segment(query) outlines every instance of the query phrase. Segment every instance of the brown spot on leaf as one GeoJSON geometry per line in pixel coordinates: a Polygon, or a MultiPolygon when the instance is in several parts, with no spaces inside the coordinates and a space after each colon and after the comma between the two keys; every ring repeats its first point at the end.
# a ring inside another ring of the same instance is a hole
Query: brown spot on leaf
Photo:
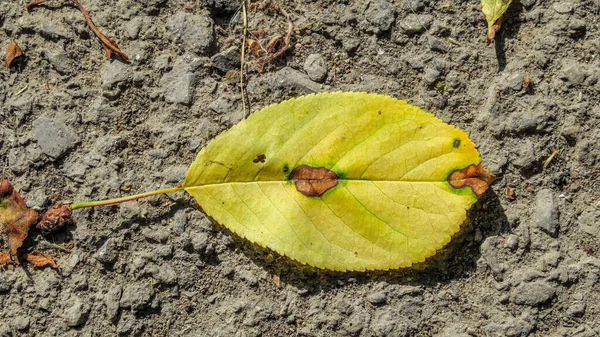
{"type": "Polygon", "coordinates": [[[8,235],[8,241],[9,247],[13,255],[17,256],[17,249],[21,247],[25,238],[27,237],[30,226],[37,221],[38,214],[33,210],[28,208],[22,198],[14,189],[7,179],[3,178],[0,181],[0,223],[2,226],[0,230],[8,235]]]}
{"type": "Polygon", "coordinates": [[[465,187],[470,187],[473,192],[477,197],[481,197],[495,179],[497,178],[488,171],[480,164],[477,165],[473,164],[465,168],[453,171],[448,177],[447,180],[452,187],[457,189],[465,187]]]}
{"type": "Polygon", "coordinates": [[[6,52],[6,57],[5,61],[6,65],[6,68],[9,69],[14,59],[22,55],[23,53],[21,49],[14,40],[11,40],[6,52]]]}
{"type": "Polygon", "coordinates": [[[289,176],[290,180],[295,181],[295,185],[298,191],[304,195],[310,197],[320,197],[328,190],[338,185],[338,177],[336,173],[324,167],[317,167],[317,168],[306,165],[302,165],[293,169],[289,176]]]}
{"type": "Polygon", "coordinates": [[[253,158],[253,163],[264,163],[266,159],[266,155],[264,154],[259,154],[259,156],[258,154],[254,160],[253,158]]]}

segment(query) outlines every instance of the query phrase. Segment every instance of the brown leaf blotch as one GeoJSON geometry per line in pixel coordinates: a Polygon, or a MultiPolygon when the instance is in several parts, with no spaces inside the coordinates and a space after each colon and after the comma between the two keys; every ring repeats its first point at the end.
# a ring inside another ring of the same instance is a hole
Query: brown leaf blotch
{"type": "Polygon", "coordinates": [[[308,197],[321,197],[325,192],[338,185],[338,177],[336,173],[324,167],[317,167],[317,168],[306,165],[302,165],[293,169],[289,176],[289,179],[295,182],[295,186],[299,192],[308,197]]]}
{"type": "Polygon", "coordinates": [[[473,192],[479,199],[497,177],[488,171],[480,164],[476,165],[472,164],[465,168],[453,171],[447,178],[448,183],[454,188],[458,189],[466,187],[470,187],[473,192]]]}

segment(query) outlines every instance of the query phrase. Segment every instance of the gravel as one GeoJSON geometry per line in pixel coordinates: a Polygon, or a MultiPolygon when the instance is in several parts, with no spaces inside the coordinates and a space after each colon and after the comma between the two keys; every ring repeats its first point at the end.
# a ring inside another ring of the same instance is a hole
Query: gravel
{"type": "Polygon", "coordinates": [[[66,154],[70,150],[74,148],[80,141],[75,131],[64,123],[57,120],[41,117],[33,121],[33,135],[37,143],[45,154],[55,159],[58,159],[66,154]]]}
{"type": "MultiPolygon", "coordinates": [[[[241,238],[206,217],[185,192],[102,208],[74,210],[75,224],[46,237],[31,232],[25,248],[54,256],[61,270],[20,265],[12,271],[0,268],[0,336],[356,336],[360,337],[573,336],[600,336],[599,251],[600,192],[598,188],[600,98],[600,31],[597,18],[598,1],[513,1],[500,32],[498,43],[485,48],[486,24],[478,4],[458,1],[392,0],[280,2],[295,26],[286,52],[263,64],[250,52],[245,53],[245,112],[239,88],[242,23],[239,0],[170,2],[165,0],[118,1],[111,7],[98,0],[86,0],[85,5],[97,26],[132,58],[129,63],[108,59],[77,8],[52,5],[30,8],[27,14],[19,2],[5,2],[0,11],[2,41],[16,40],[26,56],[0,76],[0,176],[7,176],[26,201],[42,213],[50,204],[120,197],[181,184],[189,164],[204,145],[255,110],[292,97],[325,91],[366,91],[391,95],[415,104],[465,131],[478,147],[484,165],[498,176],[490,190],[472,206],[462,230],[440,254],[412,269],[371,273],[327,272],[299,264],[241,238]],[[516,199],[506,197],[509,186],[516,199]],[[72,240],[73,249],[63,249],[72,240]]],[[[266,41],[287,33],[286,17],[264,1],[247,7],[248,29],[266,41]]],[[[0,239],[6,251],[5,234],[0,239]]]]}

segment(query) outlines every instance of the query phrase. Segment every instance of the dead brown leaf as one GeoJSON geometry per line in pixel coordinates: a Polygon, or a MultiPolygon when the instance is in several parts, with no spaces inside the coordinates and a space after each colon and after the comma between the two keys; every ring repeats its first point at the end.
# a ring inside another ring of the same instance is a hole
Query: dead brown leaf
{"type": "Polygon", "coordinates": [[[512,201],[516,199],[516,194],[510,186],[506,186],[505,192],[505,196],[506,196],[508,200],[512,201]]]}
{"type": "Polygon", "coordinates": [[[0,181],[0,222],[2,226],[0,230],[8,235],[8,242],[10,250],[14,256],[17,256],[17,249],[21,247],[25,238],[27,237],[30,226],[37,221],[38,214],[33,210],[28,208],[21,196],[17,193],[7,179],[3,178],[0,181]]]}
{"type": "Polygon", "coordinates": [[[6,268],[10,270],[13,270],[14,268],[14,264],[12,260],[11,261],[10,253],[8,252],[0,252],[0,266],[6,268]]]}
{"type": "Polygon", "coordinates": [[[493,40],[494,42],[497,33],[498,33],[501,27],[503,21],[503,17],[500,17],[493,25],[488,28],[488,36],[487,34],[485,45],[486,47],[490,45],[493,40]]]}
{"type": "Polygon", "coordinates": [[[9,69],[14,59],[22,55],[23,55],[23,53],[21,49],[14,40],[11,40],[6,52],[6,68],[9,69]]]}
{"type": "Polygon", "coordinates": [[[36,268],[51,267],[55,269],[59,269],[59,265],[55,262],[53,257],[42,253],[37,252],[33,252],[24,255],[25,259],[30,263],[36,268]]]}

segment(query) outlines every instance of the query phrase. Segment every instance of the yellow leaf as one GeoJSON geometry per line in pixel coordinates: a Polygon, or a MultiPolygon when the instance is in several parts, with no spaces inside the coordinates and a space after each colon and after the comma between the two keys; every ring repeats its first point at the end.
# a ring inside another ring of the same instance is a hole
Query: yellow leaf
{"type": "Polygon", "coordinates": [[[512,1],[513,0],[481,0],[482,7],[482,11],[485,17],[488,24],[488,34],[486,40],[486,46],[488,46],[495,38],[496,33],[498,32],[501,26],[504,13],[506,12],[512,1]]]}
{"type": "Polygon", "coordinates": [[[465,133],[445,123],[419,108],[388,96],[364,93],[336,92],[305,96],[266,107],[217,137],[201,150],[190,167],[183,185],[208,215],[240,236],[305,264],[333,270],[381,270],[404,267],[423,261],[449,242],[466,218],[466,212],[493,180],[493,176],[481,167],[479,154],[465,133]]]}

